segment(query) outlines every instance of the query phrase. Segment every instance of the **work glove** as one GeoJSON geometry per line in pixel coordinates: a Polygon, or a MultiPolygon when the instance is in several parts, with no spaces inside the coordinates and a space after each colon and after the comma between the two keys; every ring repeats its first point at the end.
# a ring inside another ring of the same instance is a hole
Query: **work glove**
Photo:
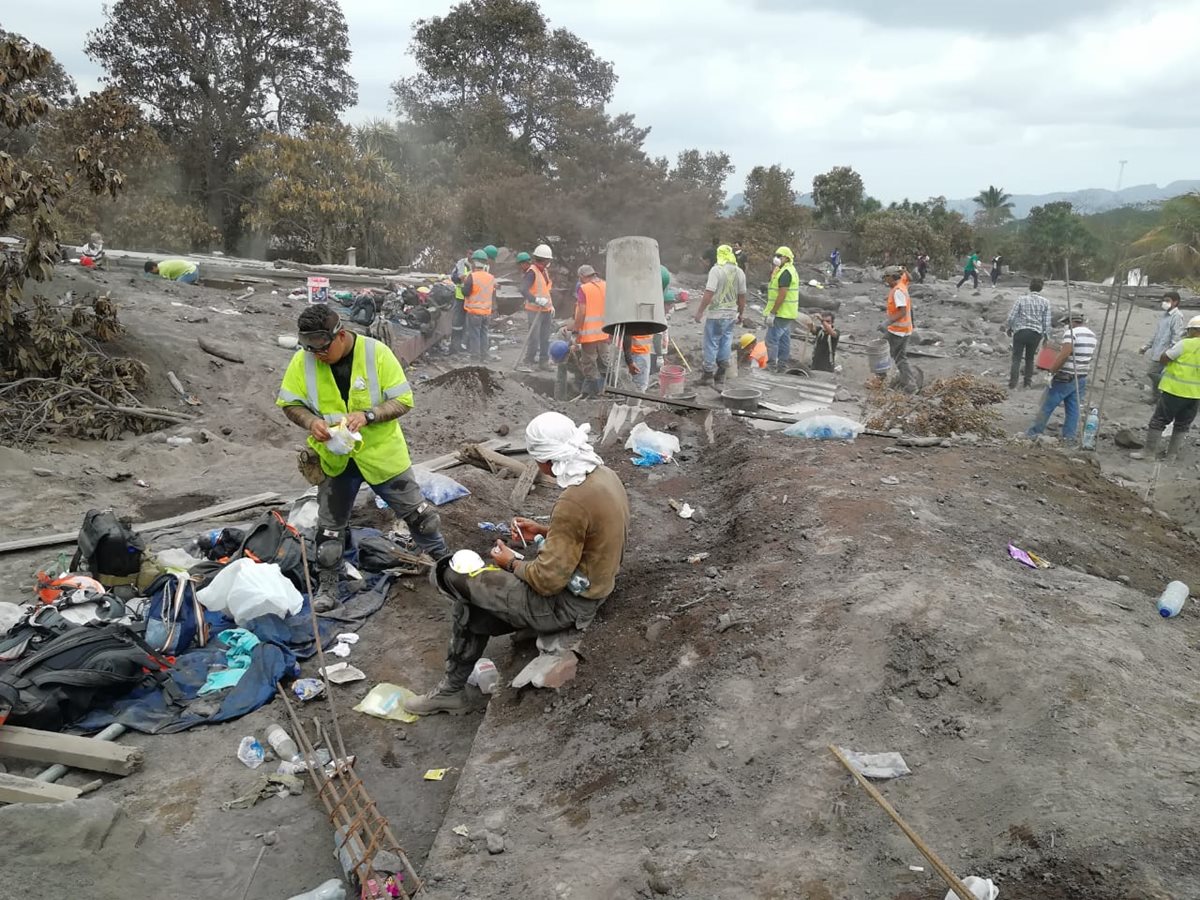
{"type": "Polygon", "coordinates": [[[775,316],[765,316],[764,323],[765,327],[769,328],[774,327],[775,323],[775,316]]]}
{"type": "Polygon", "coordinates": [[[535,299],[535,305],[544,308],[550,306],[550,299],[543,296],[540,296],[535,299]]]}

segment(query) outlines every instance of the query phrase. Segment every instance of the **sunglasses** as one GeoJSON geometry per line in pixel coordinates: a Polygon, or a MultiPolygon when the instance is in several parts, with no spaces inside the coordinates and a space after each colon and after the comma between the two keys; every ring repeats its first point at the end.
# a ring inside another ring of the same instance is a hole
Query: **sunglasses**
{"type": "Polygon", "coordinates": [[[323,354],[329,350],[336,336],[334,333],[327,331],[301,333],[298,337],[300,345],[306,350],[315,354],[323,354]]]}

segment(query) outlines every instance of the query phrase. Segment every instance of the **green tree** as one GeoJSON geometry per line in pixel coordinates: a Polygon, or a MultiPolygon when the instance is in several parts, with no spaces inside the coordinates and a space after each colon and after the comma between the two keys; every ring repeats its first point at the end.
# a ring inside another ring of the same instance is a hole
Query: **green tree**
{"type": "Polygon", "coordinates": [[[188,190],[202,198],[210,223],[223,229],[226,245],[232,250],[240,234],[243,203],[236,171],[240,158],[264,130],[287,134],[317,124],[336,122],[338,113],[357,102],[356,84],[348,72],[350,53],[345,19],[338,4],[309,0],[118,0],[106,10],[106,24],[89,35],[85,50],[106,70],[106,80],[129,98],[146,105],[150,119],[180,158],[188,190]]]}
{"type": "MultiPolygon", "coordinates": [[[[314,250],[324,263],[333,263],[347,246],[365,247],[364,262],[381,262],[371,259],[371,232],[387,228],[389,220],[398,219],[403,203],[398,179],[383,154],[371,147],[363,148],[356,143],[353,132],[345,125],[318,125],[299,136],[267,132],[241,163],[260,186],[244,211],[251,226],[286,244],[299,243],[314,250]]],[[[375,234],[376,246],[382,238],[375,234]]]]}
{"type": "Polygon", "coordinates": [[[1158,278],[1195,280],[1200,274],[1200,193],[1191,193],[1168,200],[1161,209],[1159,224],[1145,233],[1134,245],[1134,251],[1141,254],[1138,261],[1148,268],[1152,276],[1158,278]]]}
{"type": "Polygon", "coordinates": [[[397,81],[393,86],[399,110],[415,124],[428,128],[436,140],[447,140],[460,150],[473,143],[509,147],[516,156],[548,171],[550,158],[560,147],[574,113],[581,108],[600,109],[609,101],[616,80],[611,64],[598,58],[583,40],[564,28],[553,29],[534,0],[467,0],[451,8],[449,14],[416,21],[410,50],[420,70],[416,75],[397,81]]]}
{"type": "Polygon", "coordinates": [[[987,227],[996,227],[1013,218],[1011,195],[1007,193],[1001,188],[990,185],[987,189],[983,190],[973,198],[973,202],[980,208],[976,215],[977,224],[987,227]]]}
{"type": "Polygon", "coordinates": [[[832,229],[848,229],[861,212],[866,197],[862,178],[852,167],[838,166],[825,173],[814,176],[812,184],[812,196],[819,224],[832,229]]]}
{"type": "Polygon", "coordinates": [[[710,151],[702,154],[699,150],[691,149],[679,152],[674,168],[670,170],[669,177],[672,183],[687,189],[702,192],[707,198],[711,213],[714,217],[723,209],[725,201],[725,183],[728,177],[733,174],[734,168],[727,153],[710,151]]]}
{"type": "Polygon", "coordinates": [[[856,251],[863,261],[874,265],[910,264],[917,252],[927,252],[936,266],[945,262],[949,254],[946,238],[935,231],[928,217],[909,210],[895,208],[868,213],[856,221],[853,229],[856,251]]]}
{"type": "Polygon", "coordinates": [[[1059,201],[1032,208],[1021,234],[1019,265],[1032,271],[1060,278],[1065,276],[1065,259],[1070,259],[1075,276],[1083,276],[1095,262],[1099,247],[1098,239],[1085,227],[1081,216],[1074,213],[1071,202],[1059,201]]]}

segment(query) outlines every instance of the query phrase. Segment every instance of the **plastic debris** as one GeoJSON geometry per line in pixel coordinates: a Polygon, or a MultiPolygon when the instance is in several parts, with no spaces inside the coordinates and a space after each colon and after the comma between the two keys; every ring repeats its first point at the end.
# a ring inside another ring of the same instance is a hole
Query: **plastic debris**
{"type": "Polygon", "coordinates": [[[683,502],[678,512],[679,517],[685,519],[689,519],[693,517],[695,511],[688,503],[683,502]]]}
{"type": "Polygon", "coordinates": [[[352,709],[379,718],[412,723],[418,721],[418,716],[408,713],[404,707],[407,700],[416,696],[413,692],[403,687],[388,683],[379,683],[352,709]]]}
{"type": "Polygon", "coordinates": [[[680,443],[678,438],[672,435],[652,429],[643,422],[639,422],[634,426],[626,443],[625,447],[644,457],[654,453],[664,460],[669,460],[680,451],[680,443]]]}
{"type": "Polygon", "coordinates": [[[665,463],[668,459],[655,451],[643,450],[638,457],[631,457],[631,461],[635,466],[644,467],[651,467],[665,463]]]}
{"type": "Polygon", "coordinates": [[[320,679],[312,678],[301,678],[292,683],[292,690],[296,697],[302,701],[307,701],[315,698],[321,695],[324,691],[324,684],[320,679]]]}
{"type": "Polygon", "coordinates": [[[323,668],[318,671],[333,684],[344,684],[366,679],[366,675],[359,669],[345,662],[338,662],[323,668]]]}
{"type": "MultiPolygon", "coordinates": [[[[968,876],[962,879],[963,884],[973,893],[978,900],[996,900],[1000,892],[991,879],[984,879],[974,876],[968,876]]],[[[946,896],[945,900],[959,900],[958,895],[952,889],[946,896]]]]}
{"type": "Polygon", "coordinates": [[[254,736],[246,736],[241,739],[237,752],[238,759],[250,769],[257,769],[265,760],[265,750],[259,741],[254,736]]]}
{"type": "Polygon", "coordinates": [[[783,435],[822,440],[845,440],[852,441],[865,429],[865,425],[852,419],[835,415],[814,415],[794,423],[783,430],[783,435]]]}
{"type": "Polygon", "coordinates": [[[429,781],[442,781],[450,769],[447,768],[428,769],[423,775],[423,779],[429,781]]]}
{"type": "Polygon", "coordinates": [[[840,748],[842,752],[854,768],[865,777],[875,779],[889,779],[911,774],[910,769],[899,752],[866,753],[840,748]]]}
{"type": "Polygon", "coordinates": [[[460,824],[452,829],[453,833],[462,837],[469,837],[470,831],[466,825],[460,824]]]}
{"type": "Polygon", "coordinates": [[[1010,543],[1008,546],[1008,552],[1011,558],[1032,569],[1046,569],[1052,567],[1050,562],[1030,551],[1026,551],[1010,543]]]}

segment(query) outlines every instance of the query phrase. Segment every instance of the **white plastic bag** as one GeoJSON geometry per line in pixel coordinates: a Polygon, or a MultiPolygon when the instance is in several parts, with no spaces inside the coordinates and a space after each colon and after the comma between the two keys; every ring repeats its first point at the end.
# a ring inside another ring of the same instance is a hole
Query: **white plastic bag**
{"type": "MultiPolygon", "coordinates": [[[[999,890],[990,879],[984,879],[974,876],[968,876],[962,879],[964,885],[980,900],[996,900],[999,894],[999,890]]],[[[952,889],[946,896],[945,900],[959,900],[958,895],[952,889]]]]}
{"type": "Polygon", "coordinates": [[[361,433],[350,431],[343,421],[329,429],[330,437],[325,443],[325,447],[332,453],[336,455],[349,455],[355,448],[357,443],[363,440],[361,433]]]}
{"type": "Polygon", "coordinates": [[[652,429],[643,422],[639,422],[633,427],[625,447],[640,454],[646,451],[657,453],[669,460],[680,450],[680,442],[676,436],[652,429]]]}
{"type": "Polygon", "coordinates": [[[228,613],[239,626],[259,616],[271,614],[284,617],[298,613],[303,606],[303,597],[275,563],[259,563],[247,558],[241,558],[230,563],[218,573],[210,584],[197,592],[197,597],[206,609],[228,613]]]}
{"type": "Polygon", "coordinates": [[[463,485],[444,473],[430,471],[420,466],[413,466],[413,473],[424,498],[436,506],[442,505],[469,495],[470,491],[463,485]]]}
{"type": "Polygon", "coordinates": [[[836,415],[822,414],[811,416],[794,423],[783,430],[783,434],[788,436],[827,440],[853,440],[865,429],[865,425],[852,419],[836,415]]]}

